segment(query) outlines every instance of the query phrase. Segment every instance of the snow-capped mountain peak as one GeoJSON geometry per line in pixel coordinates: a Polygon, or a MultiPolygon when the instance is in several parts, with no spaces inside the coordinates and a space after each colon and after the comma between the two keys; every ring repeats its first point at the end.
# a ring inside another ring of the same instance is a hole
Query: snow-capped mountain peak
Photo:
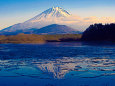
{"type": "MultiPolygon", "coordinates": [[[[48,17],[49,15],[53,17],[66,17],[71,15],[67,12],[67,11],[62,8],[58,7],[53,7],[51,8],[50,8],[38,15],[39,16],[44,15],[44,17],[48,17]]],[[[37,16],[36,15],[36,17],[37,17],[37,16]]]]}
{"type": "Polygon", "coordinates": [[[31,19],[25,22],[36,22],[40,21],[44,19],[51,18],[49,19],[60,18],[69,17],[70,16],[69,12],[68,12],[62,8],[58,7],[54,7],[50,8],[46,10],[40,14],[31,19]]]}
{"type": "Polygon", "coordinates": [[[67,12],[67,11],[62,8],[58,7],[54,7],[52,8],[51,8],[47,10],[42,13],[43,14],[49,15],[50,13],[51,16],[60,17],[66,17],[71,15],[67,12]]]}

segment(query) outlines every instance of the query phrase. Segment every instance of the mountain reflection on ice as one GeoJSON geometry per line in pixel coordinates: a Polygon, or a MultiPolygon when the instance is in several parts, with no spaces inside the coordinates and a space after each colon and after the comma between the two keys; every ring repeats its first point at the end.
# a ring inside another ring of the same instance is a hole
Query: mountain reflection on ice
{"type": "Polygon", "coordinates": [[[95,78],[97,77],[115,75],[115,59],[105,58],[82,58],[62,57],[64,58],[50,59],[31,59],[24,59],[6,60],[0,60],[0,77],[20,77],[24,76],[34,78],[39,78],[51,79],[49,78],[56,79],[65,79],[71,76],[73,77],[88,78],[95,78]]]}

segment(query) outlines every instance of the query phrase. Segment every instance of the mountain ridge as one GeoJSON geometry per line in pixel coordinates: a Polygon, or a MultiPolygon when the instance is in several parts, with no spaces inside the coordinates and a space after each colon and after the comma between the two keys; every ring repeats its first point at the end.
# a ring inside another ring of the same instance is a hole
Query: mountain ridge
{"type": "Polygon", "coordinates": [[[0,31],[11,32],[18,30],[21,30],[34,28],[39,29],[48,25],[56,23],[54,24],[57,24],[57,21],[61,21],[62,18],[65,18],[71,15],[65,10],[59,7],[52,7],[54,8],[50,8],[46,10],[34,17],[22,23],[19,23],[6,28],[0,31]]]}

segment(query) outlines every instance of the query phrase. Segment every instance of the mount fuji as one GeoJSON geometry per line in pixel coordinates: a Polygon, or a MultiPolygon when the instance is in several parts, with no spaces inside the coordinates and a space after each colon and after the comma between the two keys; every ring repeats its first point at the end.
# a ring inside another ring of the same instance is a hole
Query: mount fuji
{"type": "MultiPolygon", "coordinates": [[[[70,28],[70,27],[66,26],[67,25],[63,23],[67,21],[66,20],[71,16],[71,14],[62,8],[58,7],[52,7],[54,8],[50,8],[38,15],[22,23],[19,23],[4,29],[0,31],[0,34],[11,34],[26,33],[33,33],[37,30],[37,32],[40,34],[39,30],[38,30],[39,29],[42,29],[44,27],[50,25],[52,26],[52,24],[53,26],[54,30],[52,31],[56,32],[55,29],[56,27],[56,30],[60,30],[58,32],[61,34],[62,30],[62,28],[60,29],[60,26],[63,25],[63,30],[66,31],[66,29],[68,34],[69,32],[70,31],[71,34],[71,32],[73,33],[77,31],[78,30],[74,29],[71,28],[71,30],[69,30],[70,28]],[[53,24],[57,24],[59,25],[54,25],[53,24]]],[[[40,30],[43,34],[45,32],[42,30],[40,30]]],[[[48,30],[48,29],[44,29],[44,30],[48,30]]],[[[46,32],[48,32],[48,31],[44,31],[46,32]]],[[[49,32],[50,31],[52,30],[49,30],[49,32]]]]}

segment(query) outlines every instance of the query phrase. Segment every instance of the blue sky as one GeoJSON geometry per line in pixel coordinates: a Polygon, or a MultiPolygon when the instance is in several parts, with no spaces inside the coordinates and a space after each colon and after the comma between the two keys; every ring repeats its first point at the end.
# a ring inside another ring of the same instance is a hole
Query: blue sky
{"type": "Polygon", "coordinates": [[[62,7],[63,8],[70,12],[72,14],[78,15],[84,17],[94,16],[101,17],[115,17],[115,0],[0,0],[0,29],[4,28],[17,23],[23,22],[37,15],[43,11],[54,6],[62,7]]]}

